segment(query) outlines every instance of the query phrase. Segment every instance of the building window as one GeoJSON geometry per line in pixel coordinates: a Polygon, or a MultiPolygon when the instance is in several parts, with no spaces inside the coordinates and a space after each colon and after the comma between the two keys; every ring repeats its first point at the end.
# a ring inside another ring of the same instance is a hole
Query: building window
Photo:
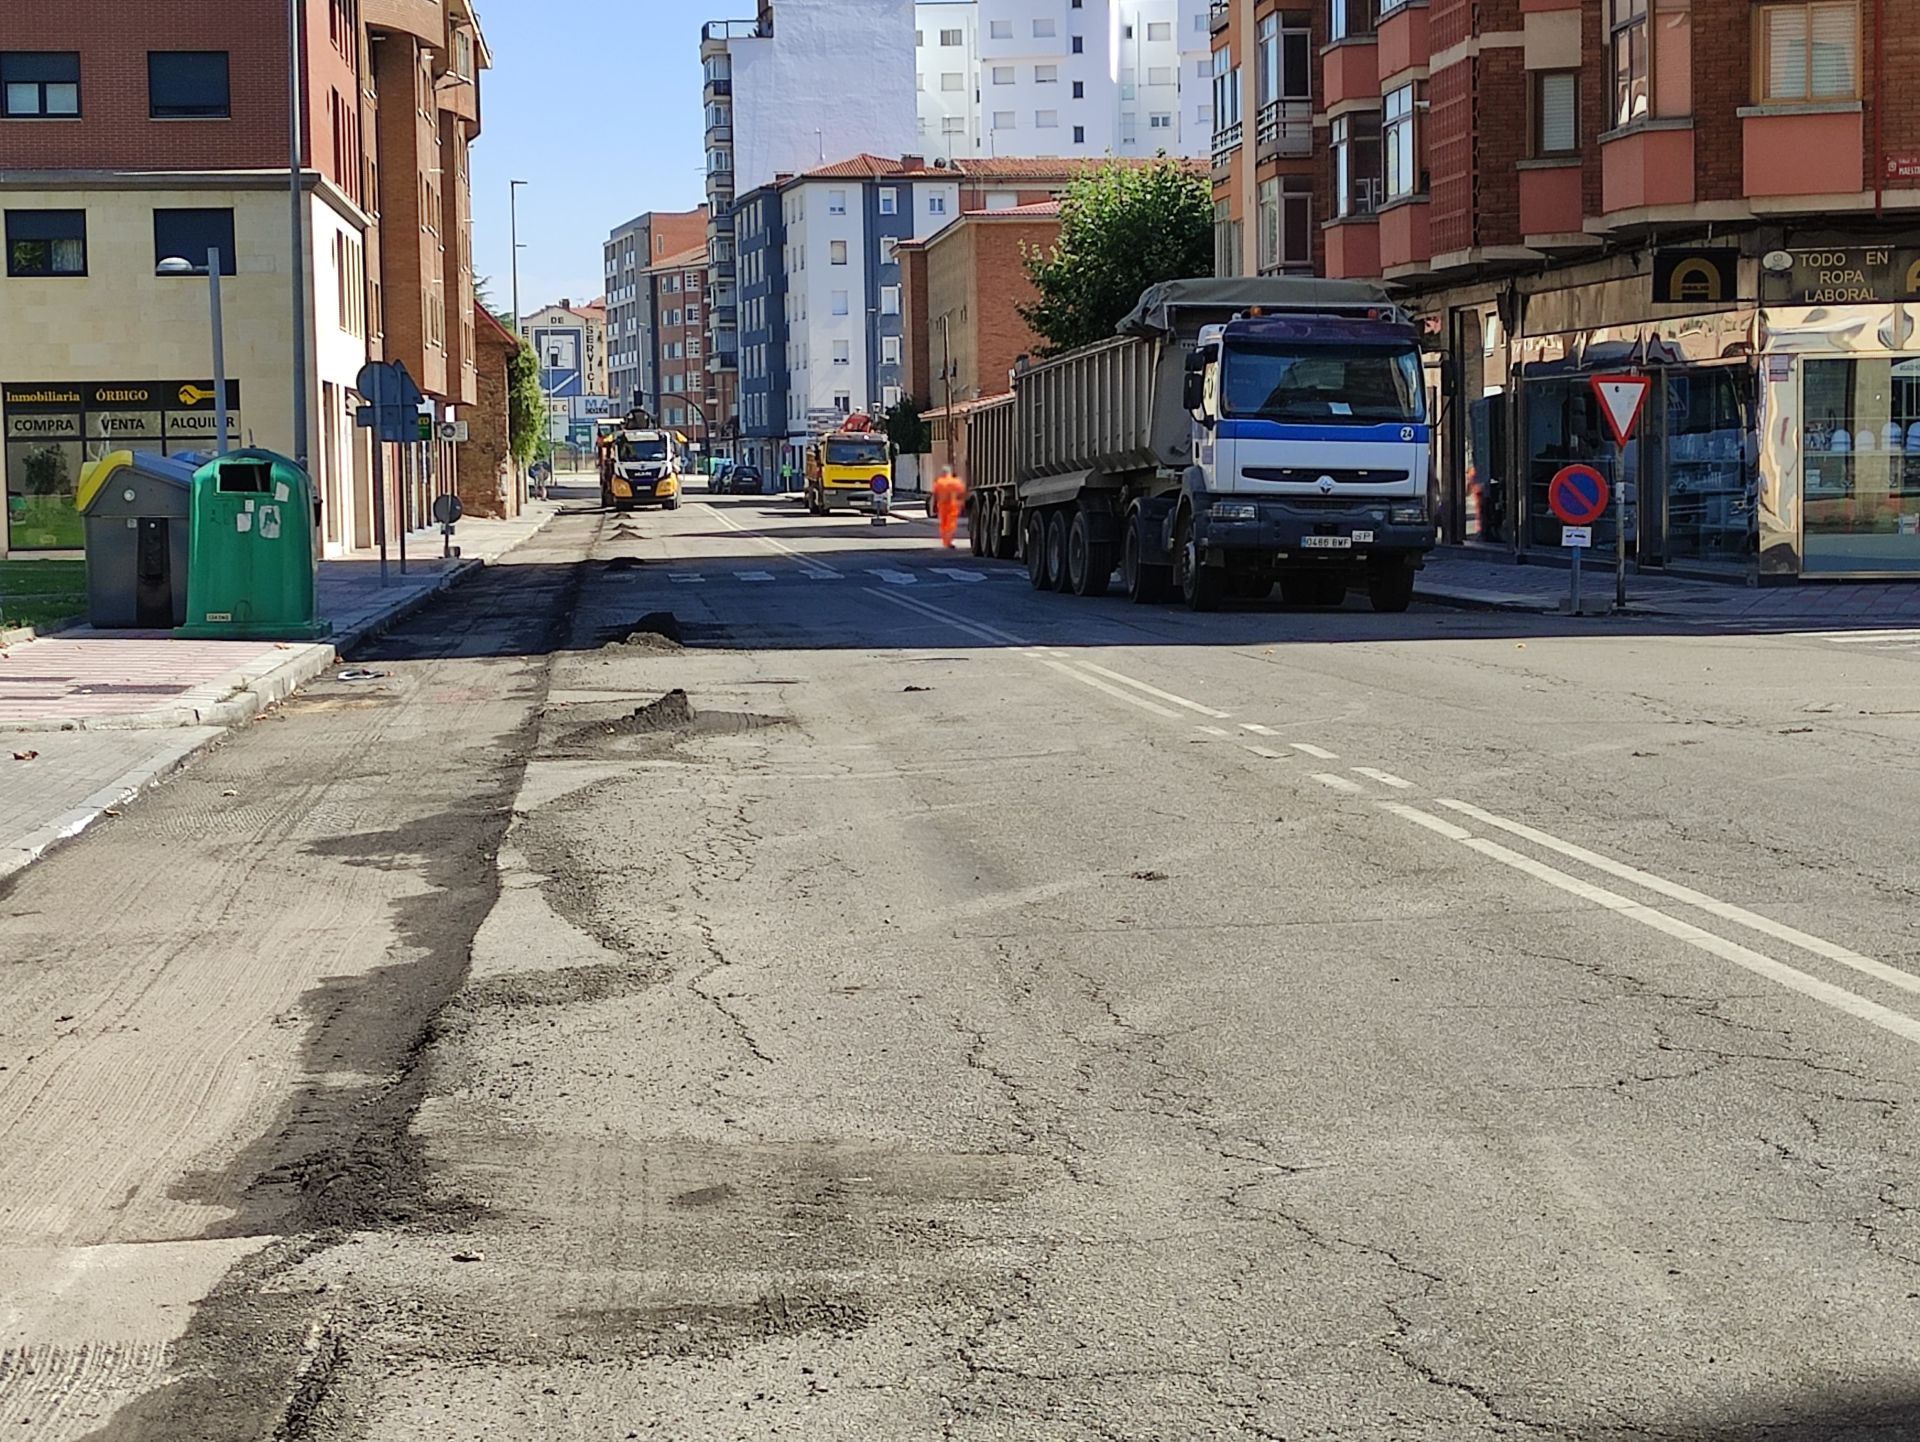
{"type": "Polygon", "coordinates": [[[1426,188],[1420,165],[1420,113],[1425,103],[1416,84],[1408,84],[1389,92],[1383,102],[1382,146],[1384,158],[1384,195],[1386,199],[1399,199],[1423,192],[1426,188]]]}
{"type": "Polygon", "coordinates": [[[1084,37],[1076,35],[1071,37],[1070,46],[1071,53],[1077,55],[1084,54],[1084,37]]]}
{"type": "Polygon", "coordinates": [[[886,286],[881,289],[881,314],[891,316],[900,315],[900,306],[901,292],[899,286],[886,286]]]}
{"type": "Polygon", "coordinates": [[[1032,35],[1036,38],[1050,38],[1056,36],[1056,22],[1050,17],[1034,18],[1032,22],[1032,35]]]}
{"type": "Polygon", "coordinates": [[[928,197],[927,206],[929,214],[940,215],[947,213],[947,199],[945,195],[935,194],[928,197]]]}
{"type": "Polygon", "coordinates": [[[882,236],[879,242],[879,260],[882,265],[894,264],[897,260],[898,239],[890,236],[882,236]]]}
{"type": "Polygon", "coordinates": [[[851,413],[851,398],[850,393],[840,392],[834,395],[834,407],[843,414],[851,413]]]}
{"type": "Polygon", "coordinates": [[[1010,85],[1015,83],[1015,67],[1010,65],[997,65],[992,68],[991,76],[993,85],[1010,85]]]}
{"type": "Polygon", "coordinates": [[[1153,22],[1149,21],[1147,28],[1147,38],[1149,42],[1170,42],[1172,38],[1172,22],[1153,22]]]}
{"type": "Polygon", "coordinates": [[[1242,237],[1241,222],[1233,220],[1230,200],[1215,201],[1215,275],[1222,277],[1232,277],[1242,274],[1242,237]]]}
{"type": "Polygon", "coordinates": [[[1356,112],[1338,117],[1330,123],[1330,137],[1334,161],[1336,214],[1341,217],[1372,215],[1378,209],[1381,186],[1381,157],[1380,114],[1376,112],[1356,112]]]}
{"type": "Polygon", "coordinates": [[[966,116],[945,116],[942,121],[942,134],[949,136],[966,134],[966,116]]]}
{"type": "Polygon", "coordinates": [[[1173,128],[1173,113],[1152,113],[1149,118],[1149,125],[1151,129],[1160,130],[1169,130],[1173,128]]]}
{"type": "Polygon", "coordinates": [[[1058,82],[1058,65],[1049,64],[1047,65],[1035,65],[1035,84],[1052,84],[1058,82]]]}
{"type": "Polygon", "coordinates": [[[1290,12],[1265,16],[1260,23],[1258,35],[1257,102],[1262,108],[1277,101],[1298,100],[1303,101],[1311,99],[1311,44],[1310,17],[1307,13],[1290,12]]]}
{"type": "Polygon", "coordinates": [[[1135,144],[1138,140],[1138,117],[1136,112],[1126,111],[1121,114],[1119,132],[1120,143],[1124,145],[1135,144]]]}
{"type": "Polygon", "coordinates": [[[963,44],[964,37],[962,29],[941,29],[940,34],[940,44],[944,47],[957,47],[963,44]]]}
{"type": "Polygon", "coordinates": [[[997,40],[1012,40],[1012,20],[1000,19],[990,20],[990,38],[997,40]]]}
{"type": "Polygon", "coordinates": [[[1036,129],[1059,128],[1058,112],[1054,110],[1042,110],[1036,112],[1036,129]]]}
{"type": "Polygon", "coordinates": [[[222,275],[236,275],[234,213],[230,208],[190,209],[155,209],[154,214],[154,260],[156,266],[170,259],[184,259],[204,271],[209,252],[217,249],[220,255],[222,275]]]}
{"type": "Polygon", "coordinates": [[[1613,94],[1612,122],[1615,127],[1625,126],[1645,117],[1649,110],[1647,0],[1609,0],[1611,24],[1610,44],[1613,94]]]}
{"type": "MultiPolygon", "coordinates": [[[[9,210],[4,214],[7,251],[7,275],[15,277],[76,277],[87,275],[85,211],[79,210],[9,210]]],[[[203,250],[196,262],[204,268],[207,256],[203,250]]]]}
{"type": "Polygon", "coordinates": [[[831,314],[835,316],[847,316],[849,312],[849,292],[844,290],[832,291],[831,304],[831,314]]]}
{"type": "Polygon", "coordinates": [[[78,52],[42,52],[0,51],[0,116],[7,118],[76,118],[80,113],[80,65],[78,52]]]}
{"type": "Polygon", "coordinates": [[[832,363],[837,366],[845,366],[850,365],[850,342],[846,340],[835,340],[833,344],[832,357],[832,363]]]}
{"type": "Polygon", "coordinates": [[[848,242],[844,240],[832,240],[829,246],[830,265],[843,266],[848,265],[848,242]]]}
{"type": "Polygon", "coordinates": [[[941,82],[941,88],[943,92],[958,92],[964,89],[964,74],[955,72],[942,73],[941,82]]]}
{"type": "Polygon", "coordinates": [[[878,213],[883,216],[891,216],[897,214],[898,192],[893,188],[881,188],[878,193],[878,213]]]}
{"type": "Polygon", "coordinates": [[[1075,99],[1081,99],[1085,98],[1085,82],[1075,80],[1072,84],[1072,97],[1075,99]]]}
{"type": "Polygon", "coordinates": [[[883,365],[896,365],[900,363],[901,353],[901,338],[896,336],[889,336],[881,338],[881,361],[883,365]]]}
{"type": "Polygon", "coordinates": [[[222,52],[154,51],[148,55],[150,117],[158,119],[195,119],[231,117],[228,53],[222,52]]]}
{"type": "Polygon", "coordinates": [[[1086,130],[1084,126],[1077,125],[1073,127],[1073,143],[1076,145],[1084,145],[1086,142],[1086,130]]]}
{"type": "Polygon", "coordinates": [[[1333,40],[1370,37],[1375,33],[1378,13],[1376,0],[1331,0],[1331,28],[1333,40]]]}
{"type": "Polygon", "coordinates": [[[1017,127],[1017,113],[1013,111],[996,111],[993,115],[993,131],[1014,131],[1017,127]]]}
{"type": "Polygon", "coordinates": [[[830,190],[828,197],[828,215],[845,215],[847,211],[847,192],[843,190],[830,190]]]}
{"type": "Polygon", "coordinates": [[[1757,102],[1780,104],[1848,100],[1859,97],[1859,61],[1858,10],[1852,0],[1842,3],[1770,5],[1760,9],[1759,73],[1756,90],[1757,102]]]}
{"type": "Polygon", "coordinates": [[[1172,68],[1165,66],[1151,66],[1148,72],[1148,84],[1154,86],[1169,86],[1175,83],[1172,68]]]}
{"type": "Polygon", "coordinates": [[[1571,70],[1531,72],[1531,128],[1530,153],[1535,159],[1576,154],[1579,148],[1578,113],[1578,72],[1571,70]]]}

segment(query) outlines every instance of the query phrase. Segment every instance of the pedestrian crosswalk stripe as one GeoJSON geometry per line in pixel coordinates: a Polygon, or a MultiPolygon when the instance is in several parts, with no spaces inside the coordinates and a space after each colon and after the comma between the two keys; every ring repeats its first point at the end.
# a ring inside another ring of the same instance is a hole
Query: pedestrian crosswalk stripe
{"type": "Polygon", "coordinates": [[[869,573],[890,585],[909,586],[917,584],[917,578],[909,572],[890,569],[873,569],[869,573]]]}
{"type": "Polygon", "coordinates": [[[946,576],[955,581],[970,584],[983,582],[988,578],[984,572],[966,570],[955,567],[938,567],[933,568],[938,574],[946,576]]]}
{"type": "Polygon", "coordinates": [[[737,579],[743,582],[771,582],[776,579],[772,573],[761,571],[742,571],[735,573],[737,579]]]}
{"type": "Polygon", "coordinates": [[[669,578],[672,582],[682,584],[697,584],[704,583],[705,577],[699,573],[677,572],[669,574],[669,578]]]}

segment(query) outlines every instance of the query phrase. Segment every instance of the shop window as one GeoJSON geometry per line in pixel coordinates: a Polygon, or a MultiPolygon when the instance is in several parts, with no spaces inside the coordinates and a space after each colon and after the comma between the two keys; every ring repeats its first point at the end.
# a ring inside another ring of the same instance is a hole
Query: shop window
{"type": "Polygon", "coordinates": [[[1859,30],[1857,5],[1848,0],[1844,3],[1770,5],[1760,8],[1758,20],[1756,99],[1761,104],[1789,104],[1852,100],[1859,96],[1859,30]]]}
{"type": "Polygon", "coordinates": [[[1381,112],[1354,112],[1335,118],[1329,127],[1334,161],[1336,214],[1341,217],[1368,216],[1378,209],[1382,193],[1381,112]]]}
{"type": "Polygon", "coordinates": [[[1804,359],[1801,438],[1804,568],[1807,572],[1920,572],[1920,358],[1804,359]]]}
{"type": "Polygon", "coordinates": [[[1663,477],[1663,547],[1666,561],[1741,564],[1747,559],[1753,532],[1753,498],[1745,398],[1752,374],[1745,367],[1673,369],[1665,373],[1663,408],[1656,422],[1663,477]]]}
{"type": "MultiPolygon", "coordinates": [[[[1561,525],[1548,504],[1548,491],[1554,474],[1574,462],[1595,464],[1610,478],[1628,513],[1627,540],[1629,552],[1635,551],[1640,447],[1637,439],[1622,451],[1613,440],[1602,417],[1587,374],[1527,378],[1524,387],[1524,455],[1528,549],[1558,552],[1561,525]]],[[[1618,504],[1592,526],[1594,550],[1608,554],[1615,545],[1618,504]]]]}
{"type": "Polygon", "coordinates": [[[80,115],[80,62],[78,52],[0,51],[0,118],[72,118],[80,115]]]}
{"type": "Polygon", "coordinates": [[[148,55],[150,116],[156,119],[193,119],[228,118],[231,114],[228,52],[154,51],[148,55]]]}
{"type": "Polygon", "coordinates": [[[9,210],[4,214],[7,251],[7,275],[14,277],[81,277],[87,275],[86,216],[84,210],[9,210]]]}
{"type": "Polygon", "coordinates": [[[1575,155],[1579,150],[1578,99],[1578,72],[1571,70],[1531,72],[1531,128],[1530,153],[1535,159],[1575,155]]]}

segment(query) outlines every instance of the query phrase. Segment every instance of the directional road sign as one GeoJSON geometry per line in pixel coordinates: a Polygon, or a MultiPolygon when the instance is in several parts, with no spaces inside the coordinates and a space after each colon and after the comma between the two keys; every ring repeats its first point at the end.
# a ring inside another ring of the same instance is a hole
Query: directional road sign
{"type": "Polygon", "coordinates": [[[1633,435],[1644,407],[1651,382],[1647,376],[1614,374],[1592,376],[1591,385],[1609,427],[1619,445],[1624,446],[1633,435]]]}
{"type": "Polygon", "coordinates": [[[1593,466],[1574,463],[1558,471],[1551,480],[1548,492],[1549,505],[1555,515],[1567,526],[1588,527],[1606,513],[1611,491],[1607,481],[1593,466]]]}

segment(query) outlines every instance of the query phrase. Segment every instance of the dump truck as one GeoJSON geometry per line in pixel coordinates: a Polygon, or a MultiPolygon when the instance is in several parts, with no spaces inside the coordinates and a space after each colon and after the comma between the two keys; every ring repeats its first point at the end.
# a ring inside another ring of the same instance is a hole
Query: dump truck
{"type": "Polygon", "coordinates": [[[839,508],[872,507],[891,489],[893,466],[891,446],[884,431],[876,428],[868,415],[847,416],[837,428],[813,438],[806,450],[806,504],[810,513],[824,516],[839,508]]]}
{"type": "Polygon", "coordinates": [[[683,438],[658,427],[652,416],[644,411],[634,411],[624,418],[620,425],[600,438],[599,448],[602,508],[625,510],[656,504],[667,510],[678,509],[681,503],[683,438]]]}
{"type": "Polygon", "coordinates": [[[1403,611],[1411,601],[1415,574],[1436,542],[1430,432],[1418,329],[1383,289],[1370,283],[1279,277],[1172,281],[1149,289],[1110,339],[1014,368],[1010,395],[976,405],[966,420],[971,544],[977,554],[1024,559],[1034,588],[1086,596],[1106,594],[1117,570],[1129,597],[1140,604],[1179,599],[1193,610],[1212,610],[1227,597],[1262,598],[1277,585],[1291,605],[1336,605],[1361,585],[1378,611],[1403,611]]]}

